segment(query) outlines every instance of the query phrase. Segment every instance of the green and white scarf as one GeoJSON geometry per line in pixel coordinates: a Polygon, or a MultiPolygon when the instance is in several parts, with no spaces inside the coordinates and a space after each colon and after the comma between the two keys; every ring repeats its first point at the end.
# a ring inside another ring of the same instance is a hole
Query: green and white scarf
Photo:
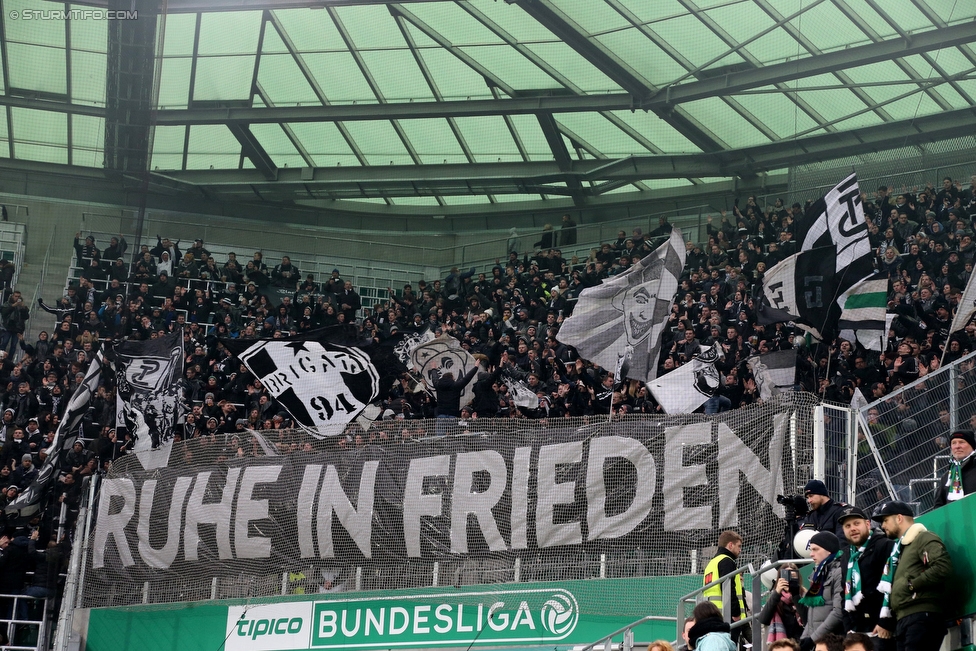
{"type": "Polygon", "coordinates": [[[853,612],[863,599],[861,580],[861,576],[858,562],[870,542],[870,537],[863,545],[857,548],[851,547],[850,557],[847,567],[847,571],[845,581],[845,610],[849,612],[853,612]]]}
{"type": "Polygon", "coordinates": [[[947,501],[955,501],[965,496],[962,484],[962,475],[961,471],[962,467],[976,452],[976,450],[964,459],[960,461],[953,459],[950,462],[950,468],[946,484],[947,492],[947,501]]]}
{"type": "Polygon", "coordinates": [[[895,544],[885,566],[882,578],[878,585],[878,590],[884,595],[880,618],[884,619],[893,617],[890,608],[890,597],[894,578],[902,547],[900,538],[895,544]]]}
{"type": "Polygon", "coordinates": [[[806,593],[799,601],[799,603],[808,607],[817,607],[827,605],[823,593],[823,586],[829,572],[829,567],[832,562],[839,557],[840,551],[833,553],[822,561],[816,568],[810,578],[810,586],[806,593]]]}

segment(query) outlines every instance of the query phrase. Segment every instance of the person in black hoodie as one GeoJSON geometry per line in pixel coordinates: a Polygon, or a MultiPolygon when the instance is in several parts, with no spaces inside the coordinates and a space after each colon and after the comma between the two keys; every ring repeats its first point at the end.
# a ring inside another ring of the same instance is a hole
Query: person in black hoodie
{"type": "Polygon", "coordinates": [[[877,589],[894,544],[881,530],[871,530],[870,521],[862,510],[853,506],[847,506],[837,519],[843,528],[847,545],[842,549],[841,566],[845,574],[845,595],[844,630],[878,635],[874,641],[876,651],[895,651],[894,633],[895,623],[894,618],[880,619],[879,615],[883,604],[883,594],[877,589]]]}
{"type": "Polygon", "coordinates": [[[460,410],[460,399],[465,387],[478,371],[480,366],[475,365],[459,379],[455,381],[453,373],[449,371],[442,374],[440,378],[434,385],[437,400],[436,413],[436,418],[458,418],[460,410]]]}

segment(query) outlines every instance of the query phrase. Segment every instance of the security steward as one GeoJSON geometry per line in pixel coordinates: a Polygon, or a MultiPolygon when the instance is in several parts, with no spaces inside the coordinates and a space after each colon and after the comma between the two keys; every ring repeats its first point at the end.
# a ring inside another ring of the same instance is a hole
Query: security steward
{"type": "MultiPolygon", "coordinates": [[[[716,554],[705,567],[703,578],[703,586],[731,573],[737,571],[737,559],[741,552],[743,539],[739,534],[732,530],[726,530],[721,533],[718,539],[718,548],[716,554]]],[[[738,574],[731,579],[730,594],[731,594],[730,615],[733,622],[743,618],[747,615],[746,602],[742,574],[738,574]]],[[[724,582],[706,589],[703,593],[703,597],[714,604],[718,609],[723,610],[723,592],[724,582]]],[[[736,643],[741,635],[744,640],[751,640],[751,631],[748,625],[731,630],[733,639],[736,643]]]]}

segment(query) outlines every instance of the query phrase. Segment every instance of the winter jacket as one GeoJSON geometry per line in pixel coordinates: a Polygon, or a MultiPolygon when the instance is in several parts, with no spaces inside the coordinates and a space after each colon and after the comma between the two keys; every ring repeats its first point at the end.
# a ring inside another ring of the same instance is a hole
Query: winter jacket
{"type": "Polygon", "coordinates": [[[822,606],[812,606],[808,608],[807,621],[801,638],[810,638],[815,641],[821,638],[828,633],[840,633],[843,629],[844,597],[844,572],[839,559],[835,559],[825,568],[826,576],[823,582],[821,593],[826,604],[822,606]]]}
{"type": "MultiPolygon", "coordinates": [[[[964,494],[967,495],[976,492],[976,454],[968,458],[963,464],[961,471],[962,486],[964,494]]],[[[947,502],[948,487],[946,486],[948,479],[948,471],[941,478],[935,489],[935,496],[934,507],[944,506],[947,502]]]]}
{"type": "Polygon", "coordinates": [[[835,534],[841,542],[845,539],[842,525],[837,520],[840,514],[847,505],[846,503],[830,500],[815,510],[809,511],[799,522],[799,529],[813,529],[816,531],[828,531],[835,534]]]}
{"type": "Polygon", "coordinates": [[[942,613],[945,584],[953,574],[951,559],[940,537],[929,531],[920,523],[915,522],[901,538],[901,551],[894,577],[890,599],[890,607],[896,618],[923,612],[942,613]]]}
{"type": "MultiPolygon", "coordinates": [[[[884,569],[895,541],[889,539],[881,531],[875,531],[871,536],[867,547],[858,562],[860,572],[863,598],[853,612],[844,611],[844,629],[862,632],[870,632],[879,623],[888,630],[893,631],[895,624],[893,620],[877,621],[883,602],[883,594],[876,589],[882,577],[884,569]]],[[[847,544],[843,549],[840,564],[845,577],[852,547],[847,544]]]]}
{"type": "Polygon", "coordinates": [[[478,370],[478,366],[474,366],[463,376],[456,380],[450,378],[442,377],[435,385],[437,400],[437,405],[436,414],[439,416],[449,416],[458,417],[460,410],[460,399],[463,392],[468,383],[478,370]]]}

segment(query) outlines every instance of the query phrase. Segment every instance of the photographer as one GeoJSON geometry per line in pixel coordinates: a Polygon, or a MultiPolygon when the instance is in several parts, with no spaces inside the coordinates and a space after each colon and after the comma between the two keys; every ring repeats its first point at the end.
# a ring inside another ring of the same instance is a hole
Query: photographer
{"type": "Polygon", "coordinates": [[[788,564],[780,568],[780,573],[759,616],[760,623],[768,628],[767,637],[767,644],[784,639],[800,640],[804,626],[802,622],[806,619],[806,607],[798,603],[803,591],[800,581],[800,576],[797,566],[793,564],[788,564]]]}

